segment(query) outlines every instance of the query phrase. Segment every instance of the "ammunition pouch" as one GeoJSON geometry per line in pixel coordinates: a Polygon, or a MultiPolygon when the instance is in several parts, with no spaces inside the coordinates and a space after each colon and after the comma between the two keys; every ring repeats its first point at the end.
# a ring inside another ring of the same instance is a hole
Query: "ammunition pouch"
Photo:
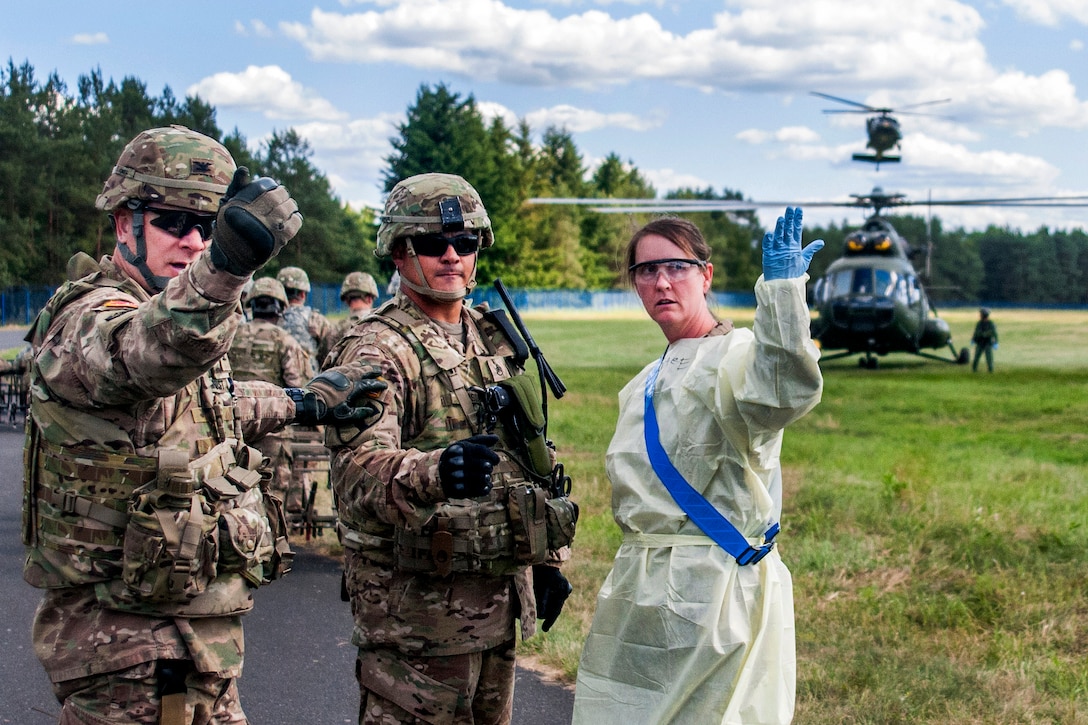
{"type": "Polygon", "coordinates": [[[565,495],[551,498],[545,501],[545,512],[548,550],[556,550],[570,545],[574,539],[579,513],[579,509],[576,503],[565,495]]]}

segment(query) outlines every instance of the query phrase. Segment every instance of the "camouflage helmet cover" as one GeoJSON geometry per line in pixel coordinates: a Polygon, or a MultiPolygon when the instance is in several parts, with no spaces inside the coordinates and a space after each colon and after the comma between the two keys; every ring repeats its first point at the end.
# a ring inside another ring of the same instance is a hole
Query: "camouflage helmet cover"
{"type": "Polygon", "coordinates": [[[247,302],[251,303],[261,297],[269,297],[280,302],[285,306],[288,304],[286,293],[283,285],[277,279],[270,277],[262,277],[254,281],[247,297],[247,302]]]}
{"type": "Polygon", "coordinates": [[[218,141],[179,125],[150,129],[139,134],[125,146],[94,205],[100,210],[113,211],[131,201],[149,203],[183,210],[214,213],[234,174],[236,165],[229,152],[218,141]]]}
{"type": "Polygon", "coordinates": [[[379,295],[377,285],[374,279],[370,274],[356,271],[348,274],[343,281],[340,292],[340,300],[346,300],[353,292],[362,297],[368,295],[376,299],[379,295]]]}
{"type": "Polygon", "coordinates": [[[302,269],[298,267],[284,267],[279,272],[276,278],[283,286],[286,289],[300,290],[307,293],[311,291],[311,286],[306,272],[302,269]]]}
{"type": "Polygon", "coordinates": [[[391,254],[394,241],[399,238],[444,231],[438,203],[448,198],[455,197],[459,200],[465,229],[476,230],[480,236],[480,248],[492,247],[494,240],[491,223],[478,192],[463,178],[454,174],[429,173],[409,177],[398,182],[387,198],[377,237],[376,256],[383,257],[391,254]]]}

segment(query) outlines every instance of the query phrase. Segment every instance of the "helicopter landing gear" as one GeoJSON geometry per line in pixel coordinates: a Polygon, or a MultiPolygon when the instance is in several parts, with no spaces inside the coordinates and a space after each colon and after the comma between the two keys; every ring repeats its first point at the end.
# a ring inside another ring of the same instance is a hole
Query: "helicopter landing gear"
{"type": "Polygon", "coordinates": [[[866,355],[866,356],[858,359],[859,367],[870,369],[877,369],[878,365],[878,358],[871,355],[866,355]]]}
{"type": "Polygon", "coordinates": [[[960,351],[955,362],[959,365],[966,365],[969,361],[970,356],[968,348],[964,347],[960,351]]]}

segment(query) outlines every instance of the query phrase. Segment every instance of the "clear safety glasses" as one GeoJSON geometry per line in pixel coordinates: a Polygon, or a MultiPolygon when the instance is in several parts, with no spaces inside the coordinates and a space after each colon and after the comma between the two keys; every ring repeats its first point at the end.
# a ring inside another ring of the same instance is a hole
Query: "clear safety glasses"
{"type": "Polygon", "coordinates": [[[630,266],[628,270],[637,284],[647,285],[655,283],[662,273],[671,284],[687,279],[697,269],[705,268],[707,262],[697,259],[677,258],[652,260],[630,266]]]}

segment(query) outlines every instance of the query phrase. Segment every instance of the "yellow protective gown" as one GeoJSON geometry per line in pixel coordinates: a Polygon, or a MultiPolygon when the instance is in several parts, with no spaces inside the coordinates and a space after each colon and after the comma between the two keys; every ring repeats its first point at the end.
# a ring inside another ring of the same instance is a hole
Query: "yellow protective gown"
{"type": "MultiPolygon", "coordinates": [[[[643,424],[644,385],[653,363],[621,390],[619,420],[605,462],[613,490],[613,512],[625,537],[598,597],[597,608],[580,661],[573,722],[577,725],[684,723],[788,723],[792,719],[795,699],[794,621],[791,577],[776,549],[756,564],[742,567],[689,520],[653,471],[645,448],[643,424]]],[[[818,351],[811,341],[804,278],[756,282],[757,309],[753,331],[720,325],[706,337],[677,341],[664,353],[654,399],[663,448],[683,477],[756,546],[781,512],[780,454],[783,428],[818,404],[822,390],[818,351]]]]}

